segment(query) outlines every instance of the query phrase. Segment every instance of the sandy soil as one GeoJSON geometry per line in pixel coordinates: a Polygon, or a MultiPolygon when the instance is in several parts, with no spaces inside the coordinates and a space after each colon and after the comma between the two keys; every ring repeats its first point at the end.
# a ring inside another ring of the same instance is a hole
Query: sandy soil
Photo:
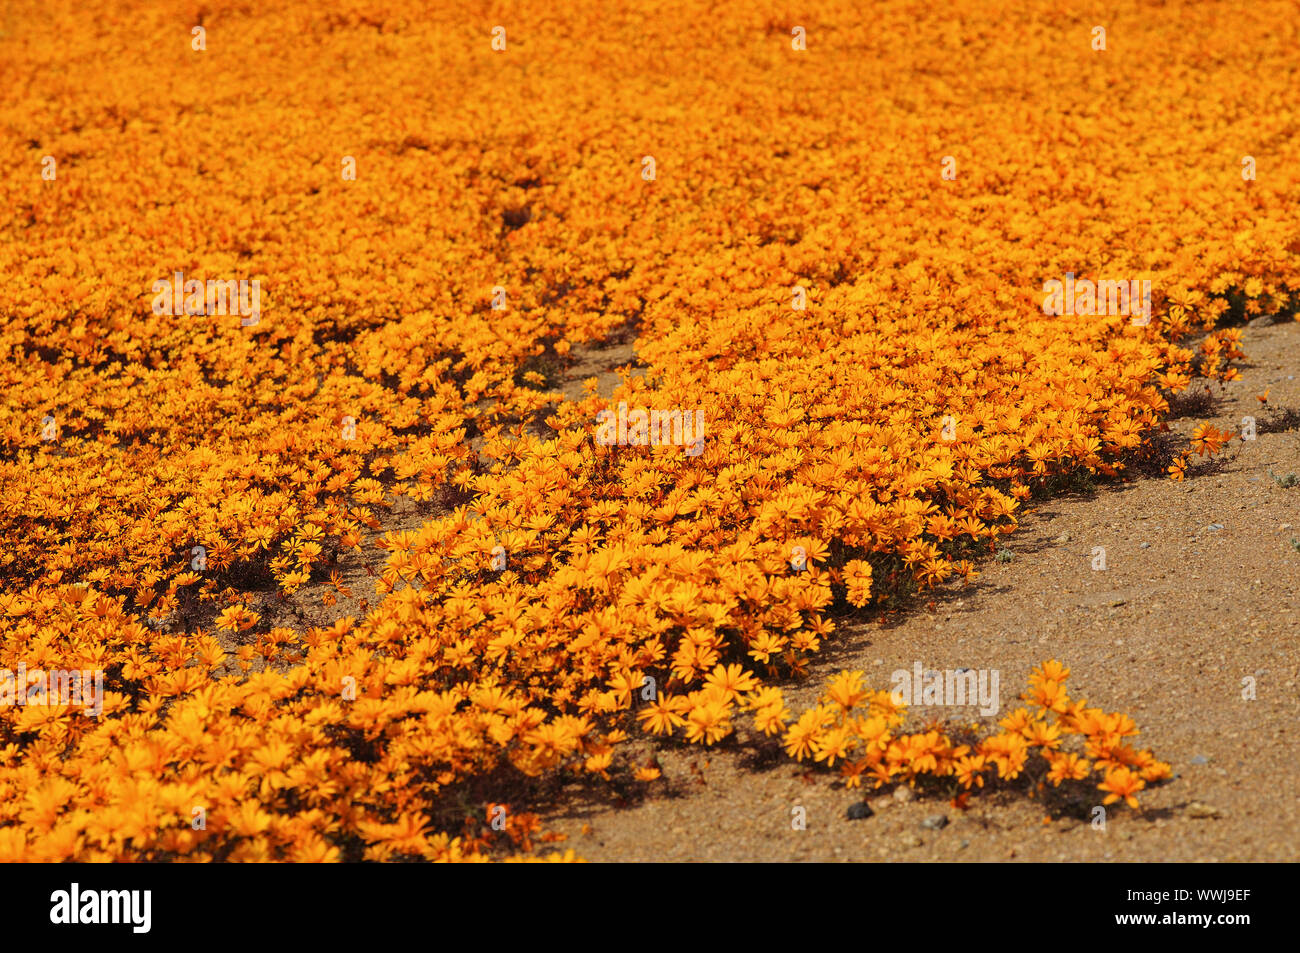
{"type": "MultiPolygon", "coordinates": [[[[1174,766],[1175,779],[1142,795],[1142,812],[1110,808],[1105,831],[1093,828],[1089,804],[1057,805],[1049,822],[1044,803],[1013,792],[974,797],[962,812],[941,792],[904,802],[888,794],[868,793],[872,816],[849,820],[848,808],[863,799],[825,771],[811,772],[745,734],[714,750],[660,745],[654,750],[665,774],[643,802],[621,807],[574,785],[564,807],[543,815],[547,828],[569,835],[564,845],[593,861],[1006,861],[1286,861],[1300,854],[1300,775],[1294,738],[1300,709],[1300,550],[1300,487],[1282,489],[1268,474],[1300,472],[1300,429],[1293,427],[1236,443],[1222,468],[1178,483],[1157,477],[1100,485],[1094,493],[1057,498],[1040,504],[1005,541],[1013,561],[986,560],[972,586],[940,589],[903,614],[842,628],[826,646],[808,682],[785,688],[799,708],[815,699],[827,676],[843,668],[864,670],[874,687],[888,687],[891,671],[913,667],[997,669],[1001,676],[1001,713],[1011,711],[1033,665],[1054,656],[1073,669],[1069,687],[1101,708],[1132,714],[1142,731],[1137,741],[1174,766]],[[1105,547],[1106,570],[1093,569],[1093,547],[1105,547]],[[791,828],[796,806],[805,809],[806,830],[791,828]],[[1255,700],[1242,699],[1245,677],[1255,679],[1255,700]]],[[[1255,324],[1242,337],[1248,358],[1243,380],[1214,388],[1221,398],[1205,411],[1170,422],[1183,439],[1203,420],[1240,432],[1242,416],[1270,419],[1255,395],[1269,391],[1269,408],[1300,408],[1300,323],[1255,324]]],[[[974,708],[936,710],[968,722],[979,718],[974,708]]]]}

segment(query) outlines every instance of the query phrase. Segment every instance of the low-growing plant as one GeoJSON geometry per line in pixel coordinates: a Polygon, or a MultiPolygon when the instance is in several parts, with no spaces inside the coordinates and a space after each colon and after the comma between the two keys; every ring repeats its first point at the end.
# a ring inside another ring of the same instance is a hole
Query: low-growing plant
{"type": "Polygon", "coordinates": [[[1290,489],[1300,485],[1300,476],[1293,472],[1283,475],[1279,475],[1269,468],[1268,473],[1276,485],[1284,489],[1290,489]]]}
{"type": "MultiPolygon", "coordinates": [[[[866,689],[861,671],[843,671],[831,680],[818,705],[804,711],[782,737],[786,752],[801,761],[807,756],[829,768],[841,761],[840,773],[847,788],[859,787],[865,778],[875,789],[891,783],[915,784],[920,777],[953,778],[967,792],[1027,778],[1031,795],[1100,777],[1095,787],[1105,794],[1103,805],[1121,801],[1137,809],[1136,794],[1150,783],[1170,778],[1171,766],[1156,759],[1151,751],[1134,749],[1126,740],[1140,733],[1131,717],[1089,706],[1085,699],[1071,700],[1064,684],[1071,671],[1052,659],[1035,668],[1020,699],[1027,703],[999,721],[1002,731],[979,737],[975,726],[958,730],[969,742],[956,744],[951,726],[929,726],[919,733],[901,733],[907,709],[887,691],[866,689]]],[[[774,731],[780,698],[769,689],[758,704],[760,729],[774,731]]]]}
{"type": "MultiPolygon", "coordinates": [[[[568,39],[601,29],[586,4],[565,5],[527,40],[548,65],[521,87],[514,69],[484,70],[485,43],[443,43],[443,24],[408,0],[383,5],[404,48],[376,83],[357,83],[345,63],[374,51],[371,17],[338,19],[327,44],[284,44],[282,23],[315,16],[306,0],[248,12],[238,53],[311,80],[294,101],[257,96],[255,70],[195,68],[195,57],[112,58],[98,71],[69,68],[128,35],[130,18],[62,17],[54,47],[41,4],[16,14],[23,43],[3,38],[5,153],[0,442],[0,665],[104,670],[102,717],[59,705],[0,705],[0,861],[478,859],[483,799],[509,803],[519,847],[543,841],[504,778],[653,782],[657,768],[617,763],[637,725],[707,746],[730,736],[737,693],[769,729],[784,721],[774,682],[803,672],[835,635],[839,615],[891,607],[973,569],[1035,496],[1130,474],[1141,450],[1181,477],[1157,436],[1171,409],[1210,408],[1200,386],[1239,378],[1241,321],[1290,299],[1295,218],[1283,188],[1233,179],[1219,146],[1258,86],[1288,79],[1203,62],[1207,30],[1241,30],[1240,43],[1273,45],[1274,0],[1224,25],[1212,5],[1183,5],[1188,28],[1156,37],[1153,17],[1126,26],[1133,49],[1158,41],[1173,80],[1148,89],[1135,71],[1113,71],[1109,123],[1141,129],[1153,108],[1178,138],[1067,134],[1048,155],[1021,117],[1058,113],[1061,88],[1090,83],[1100,59],[1062,56],[1059,71],[1018,71],[1019,95],[999,95],[1025,55],[1014,29],[954,46],[944,17],[912,18],[902,0],[880,0],[912,34],[887,52],[904,75],[940,48],[961,80],[900,101],[916,121],[888,122],[888,149],[836,132],[877,126],[879,104],[843,93],[849,72],[722,38],[707,52],[708,70],[728,80],[699,97],[691,70],[662,77],[675,108],[669,141],[617,91],[702,40],[677,17],[644,17],[645,36],[588,50],[568,39]],[[1041,280],[1094,262],[1116,276],[1150,271],[1156,290],[1149,325],[1112,314],[1048,315],[1028,302],[1041,280]],[[214,315],[148,314],[149,286],[185,259],[227,278],[264,278],[266,303],[255,328],[214,315]],[[595,417],[623,400],[635,407],[697,409],[708,419],[701,450],[594,441],[595,417]],[[642,369],[610,396],[556,399],[574,347],[633,336],[642,369]],[[961,117],[960,140],[1025,160],[1028,173],[989,176],[964,159],[960,180],[900,168],[898,156],[928,156],[945,117],[961,117]],[[142,144],[149,117],[99,121],[103,87],[113,89],[118,112],[164,88],[180,114],[194,162],[142,144]],[[1050,168],[1086,168],[1115,208],[1141,208],[1144,228],[1081,227],[1050,168]],[[313,589],[348,598],[339,558],[363,563],[366,601],[315,626],[278,608],[313,589]],[[807,120],[781,124],[782,148],[752,133],[754,117],[786,113],[793,81],[807,120]],[[639,176],[640,142],[664,144],[656,179],[639,176]],[[426,523],[396,526],[394,497],[416,501],[426,523]],[[34,110],[27,95],[55,66],[60,81],[34,110]],[[276,130],[277,149],[230,129],[276,130]],[[335,156],[321,144],[353,142],[365,156],[335,156]],[[428,118],[420,135],[403,131],[409,113],[428,118]],[[982,90],[990,108],[963,109],[982,90]]],[[[831,13],[829,55],[873,42],[872,19],[831,13]]],[[[890,734],[883,763],[922,774],[934,747],[890,734]]],[[[1011,771],[1020,742],[984,740],[966,754],[1011,771]]],[[[1211,428],[1194,435],[1192,453],[1214,453],[1224,436],[1211,428]]]]}
{"type": "Polygon", "coordinates": [[[1257,433],[1271,433],[1288,432],[1300,428],[1300,409],[1294,408],[1270,408],[1266,417],[1257,424],[1257,433]]]}

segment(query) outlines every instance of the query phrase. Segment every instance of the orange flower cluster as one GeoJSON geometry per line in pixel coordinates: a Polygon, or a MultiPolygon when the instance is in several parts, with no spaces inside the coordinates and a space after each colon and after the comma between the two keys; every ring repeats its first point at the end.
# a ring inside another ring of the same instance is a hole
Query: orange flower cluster
{"type": "Polygon", "coordinates": [[[1055,787],[1101,774],[1097,788],[1105,793],[1103,806],[1122,800],[1136,809],[1138,790],[1171,776],[1170,765],[1157,761],[1149,750],[1136,750],[1124,740],[1139,733],[1129,716],[1088,707],[1085,700],[1072,701],[1063,685],[1070,671],[1051,659],[1032,672],[1029,690],[1020,697],[1033,708],[1021,707],[999,722],[1004,731],[966,744],[955,744],[950,736],[936,728],[919,733],[899,734],[906,710],[889,692],[865,689],[860,671],[842,672],[832,680],[819,705],[804,711],[783,737],[786,752],[800,761],[809,756],[831,768],[839,760],[846,787],[858,788],[864,775],[878,788],[888,783],[914,783],[919,776],[952,777],[967,791],[984,787],[986,779],[1009,781],[1026,774],[1035,779],[1040,793],[1048,782],[1055,787]],[[1081,740],[1081,753],[1066,751],[1064,745],[1072,735],[1081,740]]]}
{"type": "MultiPolygon", "coordinates": [[[[1195,428],[1190,439],[1189,447],[1191,452],[1195,452],[1199,456],[1214,456],[1233,441],[1235,435],[1229,431],[1223,431],[1208,423],[1202,423],[1195,428]]],[[[1183,480],[1188,464],[1188,453],[1176,457],[1167,469],[1170,478],[1176,481],[1183,480]]]]}
{"type": "Polygon", "coordinates": [[[559,772],[613,778],[619,743],[638,728],[715,745],[746,712],[769,734],[788,717],[771,680],[802,672],[844,612],[971,574],[1032,492],[1071,470],[1121,473],[1192,378],[1232,379],[1239,339],[1220,322],[1296,306],[1300,143],[1291,135],[1297,27],[1289,3],[1262,0],[1223,20],[1203,5],[1118,3],[1105,51],[1090,45],[1092,22],[1049,2],[991,0],[961,14],[902,0],[827,3],[801,24],[780,3],[674,0],[564,9],[528,0],[487,18],[478,4],[209,4],[201,16],[184,0],[129,1],[90,17],[72,0],[12,5],[2,17],[0,177],[0,667],[103,671],[107,690],[100,716],[59,704],[0,707],[0,859],[473,859],[489,783],[559,772]],[[376,607],[325,626],[272,625],[272,609],[320,588],[347,595],[334,562],[382,532],[376,607]],[[1151,323],[1110,315],[1044,315],[1041,283],[1068,272],[1152,281],[1151,323]],[[620,403],[702,411],[703,448],[597,444],[595,418],[620,403]],[[152,313],[153,283],[179,272],[196,281],[259,281],[260,316],[152,313]],[[612,335],[635,336],[639,365],[614,395],[565,400],[557,386],[575,354],[612,335]],[[414,502],[425,524],[393,531],[388,512],[399,496],[414,502]],[[1252,56],[1257,72],[1205,56],[1207,38],[1252,56]]]}

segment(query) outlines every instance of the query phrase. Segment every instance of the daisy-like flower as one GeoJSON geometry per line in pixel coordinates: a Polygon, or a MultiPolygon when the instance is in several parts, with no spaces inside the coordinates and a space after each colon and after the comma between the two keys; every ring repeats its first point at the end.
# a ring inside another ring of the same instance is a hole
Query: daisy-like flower
{"type": "Polygon", "coordinates": [[[737,698],[741,693],[751,691],[758,685],[753,675],[743,670],[742,666],[735,664],[726,667],[718,665],[707,677],[705,681],[706,689],[715,689],[722,699],[729,702],[737,698]]]}
{"type": "Polygon", "coordinates": [[[686,723],[683,713],[689,708],[689,702],[687,698],[664,693],[656,700],[637,713],[637,717],[646,731],[654,734],[667,735],[686,723]]]}
{"type": "Polygon", "coordinates": [[[792,727],[788,729],[783,740],[783,744],[788,755],[799,761],[812,754],[816,749],[816,743],[827,720],[827,714],[822,708],[813,708],[804,712],[792,727]]]}
{"type": "Polygon", "coordinates": [[[1136,773],[1132,772],[1128,767],[1112,767],[1107,773],[1104,781],[1098,785],[1099,790],[1108,792],[1102,803],[1106,805],[1122,800],[1132,808],[1138,808],[1139,804],[1135,795],[1145,787],[1145,781],[1136,773]]]}
{"type": "Polygon", "coordinates": [[[862,682],[864,673],[860,671],[845,671],[838,674],[832,681],[826,694],[825,699],[839,706],[842,711],[847,712],[859,704],[868,696],[862,682]]]}
{"type": "Polygon", "coordinates": [[[1059,786],[1064,780],[1081,780],[1087,777],[1092,769],[1091,764],[1084,758],[1074,753],[1046,751],[1045,754],[1051,767],[1047,776],[1054,786],[1059,786]]]}

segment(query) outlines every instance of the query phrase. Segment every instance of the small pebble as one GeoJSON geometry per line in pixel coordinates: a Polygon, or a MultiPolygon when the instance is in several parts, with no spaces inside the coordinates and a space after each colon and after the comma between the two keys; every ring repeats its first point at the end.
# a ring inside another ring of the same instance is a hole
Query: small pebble
{"type": "Polygon", "coordinates": [[[1069,533],[1065,533],[1055,538],[1054,542],[1063,543],[1071,541],[1071,536],[1069,533]]]}
{"type": "Polygon", "coordinates": [[[1206,757],[1198,754],[1189,760],[1188,764],[1197,765],[1206,764],[1210,760],[1206,757]]]}
{"type": "Polygon", "coordinates": [[[1187,807],[1185,812],[1190,818],[1202,819],[1215,818],[1220,816],[1220,811],[1216,808],[1203,802],[1193,801],[1187,807]]]}
{"type": "Polygon", "coordinates": [[[851,805],[847,811],[847,817],[851,820],[857,820],[872,817],[874,813],[870,806],[865,802],[858,802],[851,805]]]}
{"type": "Polygon", "coordinates": [[[1140,548],[1144,549],[1149,548],[1150,548],[1150,543],[1144,542],[1140,544],[1140,548]]]}
{"type": "Polygon", "coordinates": [[[894,790],[893,797],[896,801],[904,803],[910,802],[915,799],[915,794],[910,787],[900,786],[894,790]]]}
{"type": "Polygon", "coordinates": [[[947,816],[942,814],[937,814],[926,818],[922,822],[921,826],[926,829],[933,830],[942,830],[949,822],[947,816]]]}
{"type": "Polygon", "coordinates": [[[959,849],[964,849],[969,847],[970,841],[968,840],[962,840],[959,846],[959,849]]]}
{"type": "Polygon", "coordinates": [[[1215,523],[1211,524],[1207,527],[1207,531],[1219,531],[1224,529],[1224,525],[1215,523]]]}
{"type": "Polygon", "coordinates": [[[902,845],[907,848],[917,848],[923,846],[923,840],[919,837],[915,835],[904,835],[901,839],[902,845]]]}

